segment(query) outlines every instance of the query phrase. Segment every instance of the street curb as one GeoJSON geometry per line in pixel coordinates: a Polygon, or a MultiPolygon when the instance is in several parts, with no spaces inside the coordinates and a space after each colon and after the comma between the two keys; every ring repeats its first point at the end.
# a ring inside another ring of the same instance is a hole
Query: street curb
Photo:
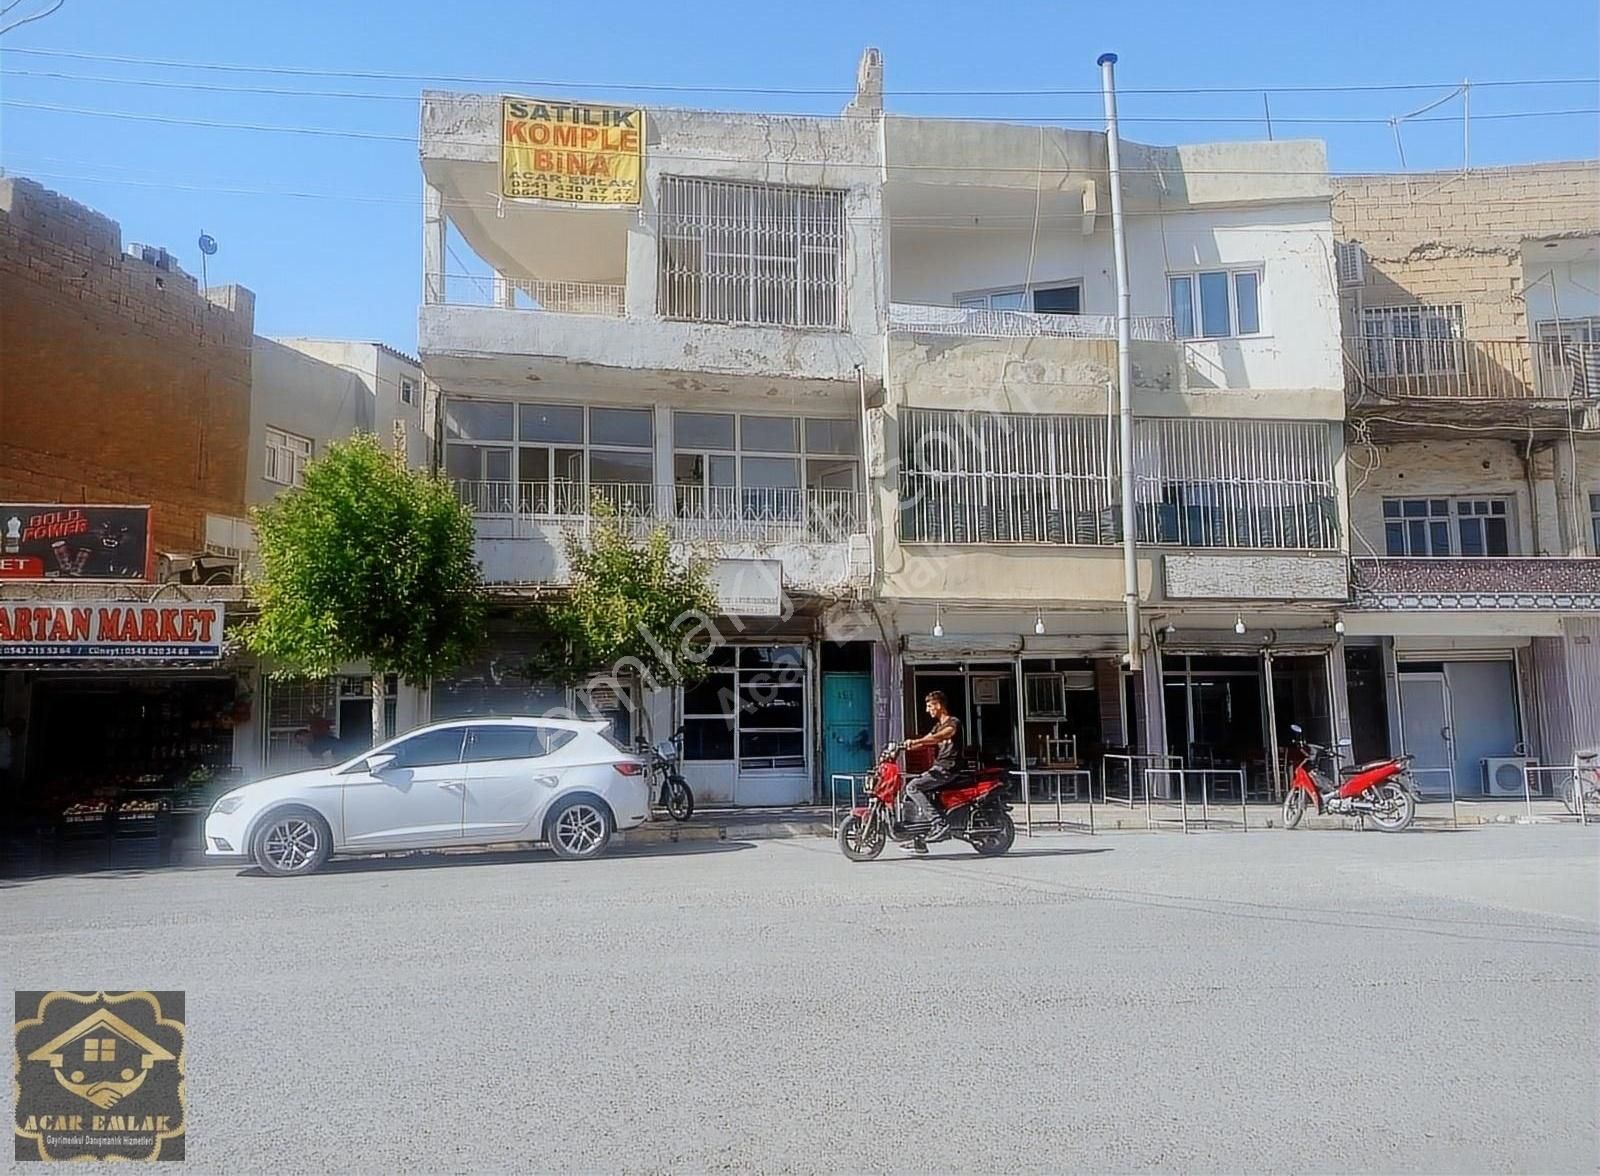
{"type": "Polygon", "coordinates": [[[692,823],[679,825],[647,825],[618,833],[619,840],[622,845],[646,845],[715,840],[728,841],[785,839],[809,837],[828,837],[833,835],[824,822],[767,822],[745,824],[697,825],[692,823]]]}

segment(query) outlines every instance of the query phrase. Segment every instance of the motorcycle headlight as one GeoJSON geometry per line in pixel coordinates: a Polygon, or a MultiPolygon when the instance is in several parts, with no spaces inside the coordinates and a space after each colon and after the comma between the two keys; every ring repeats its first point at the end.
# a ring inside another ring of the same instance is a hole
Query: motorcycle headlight
{"type": "Polygon", "coordinates": [[[243,804],[244,798],[241,793],[235,792],[224,795],[212,805],[212,813],[225,815],[233,813],[243,804]]]}

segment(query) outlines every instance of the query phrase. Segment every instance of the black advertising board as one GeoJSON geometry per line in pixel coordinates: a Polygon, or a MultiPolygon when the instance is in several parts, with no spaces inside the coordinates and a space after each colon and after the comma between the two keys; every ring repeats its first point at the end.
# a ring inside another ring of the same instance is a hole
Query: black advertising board
{"type": "Polygon", "coordinates": [[[0,580],[144,581],[152,578],[153,564],[149,506],[73,504],[0,503],[0,580]]]}

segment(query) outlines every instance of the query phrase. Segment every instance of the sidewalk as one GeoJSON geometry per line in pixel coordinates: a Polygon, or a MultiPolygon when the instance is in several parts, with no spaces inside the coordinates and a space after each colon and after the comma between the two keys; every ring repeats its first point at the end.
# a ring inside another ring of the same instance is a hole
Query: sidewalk
{"type": "MultiPolygon", "coordinates": [[[[756,840],[833,835],[832,819],[849,811],[844,804],[834,811],[825,805],[764,808],[717,807],[698,810],[689,822],[679,823],[662,818],[620,835],[623,844],[655,844],[697,840],[756,840]]],[[[1181,806],[1171,803],[1135,804],[1065,801],[1058,807],[1053,800],[1029,805],[1012,801],[1011,814],[1021,836],[1033,832],[1063,831],[1087,833],[1092,832],[1180,832],[1184,824],[1181,806]]],[[[1558,802],[1535,800],[1531,819],[1525,802],[1520,800],[1458,801],[1454,821],[1448,801],[1420,804],[1415,827],[1426,828],[1519,824],[1577,823],[1558,802]]],[[[1191,802],[1188,814],[1190,831],[1257,830],[1282,829],[1281,805],[1251,803],[1243,814],[1238,803],[1219,802],[1203,807],[1191,802]]],[[[1348,830],[1360,827],[1358,818],[1307,814],[1300,824],[1301,829],[1348,830]]]]}

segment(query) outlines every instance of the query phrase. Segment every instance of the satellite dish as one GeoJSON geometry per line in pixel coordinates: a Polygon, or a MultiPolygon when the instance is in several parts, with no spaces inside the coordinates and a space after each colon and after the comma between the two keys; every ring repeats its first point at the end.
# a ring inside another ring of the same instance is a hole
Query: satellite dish
{"type": "Polygon", "coordinates": [[[218,250],[218,245],[215,239],[208,234],[202,233],[198,240],[198,246],[201,252],[208,256],[215,255],[218,250]]]}

